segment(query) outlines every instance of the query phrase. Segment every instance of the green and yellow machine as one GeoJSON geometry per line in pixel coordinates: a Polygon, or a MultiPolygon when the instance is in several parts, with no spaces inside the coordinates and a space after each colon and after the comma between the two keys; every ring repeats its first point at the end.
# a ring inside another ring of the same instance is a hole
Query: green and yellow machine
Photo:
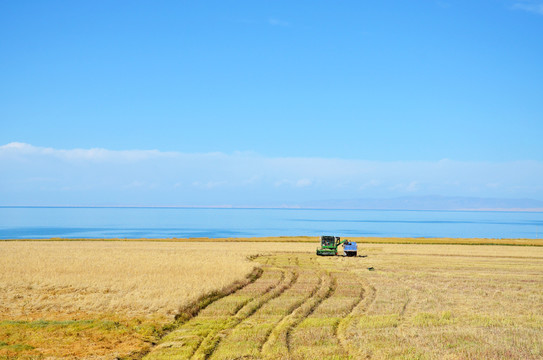
{"type": "Polygon", "coordinates": [[[338,237],[332,236],[321,236],[321,247],[316,250],[316,254],[320,256],[337,256],[338,247],[343,244],[344,252],[345,256],[357,256],[357,246],[356,242],[351,242],[347,240],[349,239],[342,240],[338,237]]]}

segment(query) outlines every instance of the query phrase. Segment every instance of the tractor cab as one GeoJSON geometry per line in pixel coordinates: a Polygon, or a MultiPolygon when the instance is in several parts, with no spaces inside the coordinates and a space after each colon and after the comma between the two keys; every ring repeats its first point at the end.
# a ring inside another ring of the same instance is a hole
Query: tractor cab
{"type": "Polygon", "coordinates": [[[340,242],[340,237],[330,236],[321,236],[321,246],[317,251],[317,255],[328,256],[333,256],[337,255],[337,248],[340,242]]]}
{"type": "Polygon", "coordinates": [[[338,245],[335,244],[340,242],[340,237],[328,236],[321,236],[321,247],[326,248],[334,248],[338,245]]]}

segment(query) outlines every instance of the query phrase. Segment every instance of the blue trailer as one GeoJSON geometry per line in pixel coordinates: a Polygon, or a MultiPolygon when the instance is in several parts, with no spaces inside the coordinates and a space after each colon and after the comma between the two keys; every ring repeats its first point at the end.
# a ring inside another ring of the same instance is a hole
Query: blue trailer
{"type": "Polygon", "coordinates": [[[352,256],[356,257],[357,255],[357,243],[355,242],[346,241],[343,245],[343,248],[345,256],[352,256]]]}

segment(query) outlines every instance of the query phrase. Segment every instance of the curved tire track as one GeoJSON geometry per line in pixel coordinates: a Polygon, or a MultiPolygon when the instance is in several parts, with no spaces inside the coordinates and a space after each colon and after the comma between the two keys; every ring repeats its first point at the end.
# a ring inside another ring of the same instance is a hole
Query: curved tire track
{"type": "Polygon", "coordinates": [[[317,284],[312,290],[307,297],[305,297],[300,301],[294,303],[291,307],[286,310],[286,315],[281,318],[274,327],[270,330],[260,348],[260,353],[263,354],[266,352],[265,348],[271,346],[271,344],[277,341],[276,334],[280,331],[276,329],[278,329],[284,321],[307,302],[309,298],[311,298],[317,292],[320,287],[322,283],[322,279],[323,278],[319,277],[317,284]]]}
{"type": "Polygon", "coordinates": [[[284,275],[280,282],[276,286],[250,301],[245,305],[233,316],[226,323],[220,330],[211,332],[201,343],[200,345],[193,355],[191,359],[207,359],[212,356],[213,353],[224,337],[244,320],[248,318],[266,303],[279,296],[296,282],[298,275],[295,271],[289,270],[282,270],[284,275]]]}
{"type": "Polygon", "coordinates": [[[196,317],[201,311],[217,301],[225,297],[236,293],[260,279],[263,273],[263,269],[260,267],[256,267],[251,273],[246,276],[243,280],[237,281],[217,291],[205,294],[186,306],[181,308],[179,312],[175,317],[174,322],[164,328],[159,340],[151,347],[146,351],[140,352],[134,357],[140,359],[149,357],[153,351],[159,349],[161,340],[171,333],[178,329],[191,319],[196,317]]]}
{"type": "MultiPolygon", "coordinates": [[[[294,329],[306,318],[310,316],[318,307],[322,302],[329,298],[333,295],[337,288],[337,279],[329,273],[327,273],[329,280],[329,285],[327,290],[323,297],[318,299],[318,301],[314,303],[310,310],[301,318],[300,318],[298,323],[294,326],[288,329],[286,336],[286,341],[287,347],[289,354],[291,351],[291,334],[294,329]]],[[[317,292],[317,297],[319,294],[317,292]]]]}
{"type": "Polygon", "coordinates": [[[345,352],[350,355],[349,349],[351,348],[348,343],[347,333],[349,325],[351,325],[352,320],[356,315],[365,314],[368,310],[371,305],[375,300],[376,296],[376,288],[369,284],[362,288],[359,300],[354,304],[352,310],[347,316],[342,319],[338,325],[336,335],[338,339],[340,344],[345,352]]]}
{"type": "Polygon", "coordinates": [[[335,288],[333,285],[333,279],[329,272],[320,277],[319,284],[306,300],[296,308],[289,314],[283,318],[271,332],[267,340],[262,347],[262,355],[265,357],[273,357],[277,352],[285,354],[290,354],[290,345],[289,343],[290,333],[295,327],[315,310],[319,304],[332,294],[335,288]]]}

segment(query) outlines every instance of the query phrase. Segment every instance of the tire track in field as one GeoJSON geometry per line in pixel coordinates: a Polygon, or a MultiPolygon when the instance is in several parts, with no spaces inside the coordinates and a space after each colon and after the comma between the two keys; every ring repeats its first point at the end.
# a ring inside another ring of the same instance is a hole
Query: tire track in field
{"type": "MultiPolygon", "coordinates": [[[[275,288],[279,286],[285,279],[286,275],[286,271],[280,268],[281,274],[279,281],[275,284],[272,284],[263,290],[262,295],[263,295],[271,291],[275,288]]],[[[254,300],[255,299],[249,298],[248,298],[244,301],[239,303],[232,311],[233,315],[235,316],[239,316],[238,315],[248,303],[254,300]]]]}
{"type": "Polygon", "coordinates": [[[194,301],[180,309],[179,313],[175,317],[174,322],[164,328],[158,341],[152,343],[152,347],[144,351],[140,351],[136,354],[133,354],[135,359],[147,358],[153,351],[159,347],[163,339],[169,334],[178,329],[191,319],[195,317],[203,310],[220,299],[236,293],[260,279],[263,273],[263,269],[260,267],[255,267],[253,271],[244,278],[243,280],[237,281],[219,290],[201,296],[194,301]]]}
{"type": "Polygon", "coordinates": [[[277,342],[277,338],[276,334],[280,331],[277,330],[284,321],[307,302],[309,298],[315,295],[322,283],[322,278],[319,276],[317,284],[311,291],[308,296],[303,298],[301,301],[295,302],[292,306],[287,309],[286,313],[269,332],[261,345],[260,349],[260,353],[263,354],[266,352],[265,348],[271,346],[271,344],[277,342]]]}
{"type": "Polygon", "coordinates": [[[279,296],[296,282],[298,275],[296,271],[280,269],[282,270],[284,275],[279,284],[272,289],[249,301],[245,306],[241,307],[237,313],[233,316],[218,330],[210,332],[195,351],[191,358],[194,359],[209,359],[223,338],[227,336],[232,330],[244,320],[251,316],[266,303],[279,296]]]}
{"type": "Polygon", "coordinates": [[[258,312],[261,308],[272,300],[282,295],[286,291],[290,289],[295,284],[298,279],[299,274],[298,269],[299,262],[299,258],[296,256],[294,259],[294,265],[295,270],[293,272],[292,267],[293,259],[290,257],[287,258],[288,264],[286,265],[281,264],[277,264],[277,257],[268,257],[266,260],[266,264],[270,263],[276,265],[277,267],[282,266],[288,266],[292,268],[288,269],[281,269],[284,271],[288,271],[291,276],[290,280],[286,285],[281,287],[273,296],[269,296],[265,301],[261,301],[258,307],[253,310],[249,315],[241,319],[232,327],[224,330],[210,353],[204,358],[209,359],[215,354],[215,351],[226,337],[229,335],[245,321],[248,320],[258,312]]]}
{"type": "Polygon", "coordinates": [[[287,330],[286,337],[286,343],[289,355],[291,352],[291,336],[292,332],[303,320],[311,315],[318,307],[322,302],[329,298],[333,295],[337,288],[337,280],[334,276],[327,272],[327,275],[329,280],[328,287],[326,291],[322,297],[319,297],[319,291],[316,295],[320,298],[313,304],[308,312],[302,316],[296,324],[292,327],[287,330]]]}
{"type": "Polygon", "coordinates": [[[345,354],[349,354],[348,352],[348,348],[345,343],[345,331],[352,317],[352,314],[354,310],[363,300],[365,298],[366,290],[362,282],[359,281],[358,283],[360,287],[360,291],[355,301],[346,309],[347,315],[342,318],[339,322],[335,324],[334,329],[334,334],[340,347],[341,347],[345,354]]]}
{"type": "Polygon", "coordinates": [[[348,358],[348,353],[341,344],[338,332],[339,323],[345,318],[362,299],[364,290],[360,278],[351,272],[341,271],[332,271],[331,274],[334,279],[335,285],[335,290],[317,306],[315,310],[304,319],[292,332],[289,349],[291,350],[290,356],[295,359],[302,358],[312,359],[316,358],[335,359],[344,359],[348,358]]]}
{"type": "Polygon", "coordinates": [[[340,320],[335,329],[335,335],[341,345],[345,351],[346,347],[344,345],[344,337],[346,328],[352,319],[352,315],[353,311],[359,304],[364,298],[365,292],[366,292],[365,288],[361,285],[361,290],[359,295],[356,301],[352,305],[348,313],[344,318],[340,320]]]}
{"type": "MultiPolygon", "coordinates": [[[[247,317],[243,319],[233,327],[230,329],[229,333],[237,328],[243,321],[248,320],[263,306],[270,301],[280,296],[294,285],[298,279],[299,275],[298,271],[290,271],[294,274],[289,284],[285,287],[281,289],[282,290],[275,295],[277,296],[270,297],[267,301],[262,303],[261,306],[252,313],[247,317]]],[[[296,265],[300,265],[299,264],[298,258],[295,258],[294,262],[296,265]]],[[[291,263],[291,259],[289,257],[289,263],[291,263]]],[[[227,336],[229,334],[226,334],[223,338],[227,336]]]]}
{"type": "Polygon", "coordinates": [[[239,303],[246,303],[251,300],[251,292],[257,291],[266,292],[277,286],[284,277],[282,269],[265,266],[258,268],[259,273],[259,277],[251,282],[219,298],[215,299],[204,306],[193,316],[180,323],[167,334],[161,338],[160,344],[151,349],[152,351],[148,352],[146,359],[181,358],[190,358],[205,336],[216,327],[221,325],[225,318],[229,318],[233,314],[239,312],[239,303]],[[210,317],[208,313],[215,314],[210,317]],[[266,287],[259,289],[264,285],[266,287]]]}
{"type": "Polygon", "coordinates": [[[408,306],[411,301],[411,298],[408,293],[407,298],[403,305],[402,309],[399,314],[399,319],[401,322],[404,318],[404,315],[406,310],[408,306]]]}
{"type": "MultiPolygon", "coordinates": [[[[290,283],[279,292],[265,301],[261,303],[259,307],[248,316],[238,321],[234,326],[230,328],[225,330],[220,336],[213,350],[206,358],[207,359],[215,357],[217,351],[224,342],[223,340],[226,339],[233,333],[246,321],[251,321],[250,319],[265,305],[272,301],[274,299],[280,297],[283,293],[289,289],[298,281],[299,273],[295,271],[290,283]]],[[[222,359],[224,357],[218,357],[222,359]]]]}
{"type": "Polygon", "coordinates": [[[320,283],[320,277],[313,271],[313,267],[307,268],[309,261],[304,255],[303,262],[299,255],[294,255],[286,265],[284,261],[288,259],[280,256],[279,264],[292,268],[299,272],[297,281],[288,289],[279,296],[269,301],[250,317],[235,326],[221,342],[213,354],[212,359],[257,358],[261,358],[262,347],[270,335],[272,331],[282,319],[307,300],[308,296],[316,291],[320,283]]]}
{"type": "MultiPolygon", "coordinates": [[[[277,339],[272,339],[270,338],[279,331],[277,329],[280,325],[280,323],[290,316],[306,302],[308,301],[308,299],[315,295],[322,283],[322,277],[319,277],[317,283],[311,290],[307,296],[302,298],[300,301],[295,302],[286,310],[285,314],[281,319],[277,321],[276,325],[271,329],[269,331],[266,335],[260,346],[259,352],[262,356],[265,351],[265,347],[269,347],[272,343],[277,341],[277,339]]],[[[318,266],[314,258],[309,258],[308,261],[311,266],[318,266]]],[[[299,260],[296,264],[299,265],[299,260]]]]}
{"type": "Polygon", "coordinates": [[[333,293],[334,289],[332,276],[328,273],[324,273],[320,278],[319,284],[305,301],[281,320],[271,332],[267,340],[262,347],[262,354],[266,357],[274,357],[274,353],[285,354],[290,354],[289,342],[290,332],[304,319],[314,311],[319,304],[333,293]]]}
{"type": "MultiPolygon", "coordinates": [[[[198,351],[206,353],[206,345],[202,345],[206,342],[210,342],[212,336],[222,330],[227,326],[228,322],[219,329],[211,330],[206,333],[204,337],[198,342],[197,346],[190,355],[189,358],[194,358],[198,356],[198,351]],[[201,347],[204,346],[204,349],[201,347]]],[[[264,290],[260,296],[264,295],[273,289],[281,285],[285,278],[286,273],[284,269],[277,268],[276,270],[281,271],[281,276],[278,282],[270,286],[264,290]]],[[[248,298],[247,300],[237,306],[232,312],[233,314],[228,321],[233,318],[240,315],[240,314],[249,303],[255,299],[253,298],[248,298]]],[[[269,268],[263,271],[273,271],[269,268]]],[[[275,264],[274,259],[269,263],[275,264]]],[[[203,358],[206,358],[205,354],[203,358]]]]}
{"type": "Polygon", "coordinates": [[[351,355],[349,351],[351,348],[348,344],[348,338],[347,333],[348,329],[351,324],[352,320],[356,315],[365,314],[368,310],[371,305],[376,299],[376,289],[370,283],[362,288],[359,300],[353,305],[352,309],[348,315],[341,320],[337,327],[336,335],[342,348],[347,354],[351,355]]]}

